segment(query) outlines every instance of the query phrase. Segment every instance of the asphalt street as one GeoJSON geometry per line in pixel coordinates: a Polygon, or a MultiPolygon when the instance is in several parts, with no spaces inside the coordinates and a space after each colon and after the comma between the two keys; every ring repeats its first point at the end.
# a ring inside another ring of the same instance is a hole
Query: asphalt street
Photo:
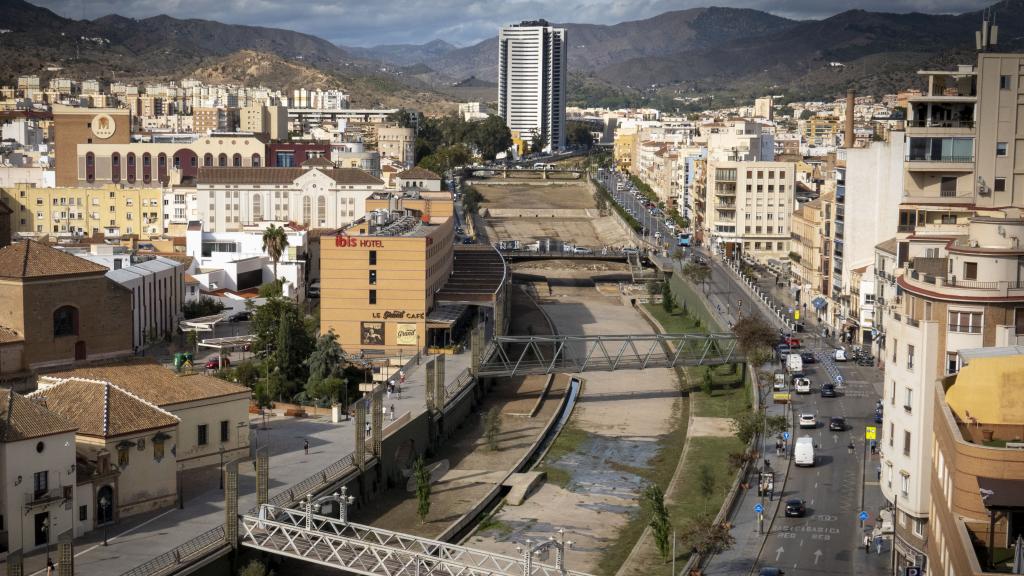
{"type": "Polygon", "coordinates": [[[666,221],[664,215],[652,215],[649,210],[635,195],[634,191],[631,187],[624,190],[618,190],[618,182],[622,181],[629,182],[627,178],[620,173],[605,170],[600,180],[619,205],[632,212],[637,221],[643,226],[646,232],[645,236],[648,240],[671,248],[674,242],[675,233],[666,226],[666,221]],[[660,242],[653,236],[656,232],[660,232],[661,236],[660,242]]]}
{"type": "MultiPolygon", "coordinates": [[[[793,395],[792,410],[796,417],[803,413],[816,415],[817,427],[795,430],[795,437],[808,436],[815,440],[815,467],[791,466],[782,493],[782,500],[798,498],[805,501],[806,513],[803,518],[785,518],[783,505],[779,507],[776,517],[765,524],[769,531],[760,551],[755,552],[753,574],[761,567],[777,567],[792,575],[823,575],[882,574],[888,563],[888,541],[884,545],[881,555],[873,545],[870,555],[863,550],[863,536],[874,524],[881,501],[881,494],[874,476],[877,457],[872,458],[866,445],[865,427],[875,425],[873,419],[875,402],[881,397],[882,377],[879,369],[848,363],[837,363],[844,382],[836,398],[820,397],[820,384],[831,381],[821,363],[807,364],[804,371],[813,384],[811,394],[793,395]],[[846,418],[846,431],[829,432],[828,423],[832,415],[846,418]],[[861,511],[868,512],[868,520],[863,526],[858,517],[861,511]],[[851,455],[848,447],[852,442],[855,447],[851,455]],[[864,486],[865,474],[870,482],[864,486]]],[[[731,270],[726,269],[717,257],[712,259],[713,273],[708,285],[709,297],[724,307],[752,306],[752,297],[731,270]]],[[[821,357],[829,356],[836,345],[824,340],[814,319],[806,319],[810,332],[797,334],[805,351],[818,351],[821,357]]],[[[763,274],[762,289],[774,289],[775,300],[784,304],[787,294],[773,287],[774,275],[763,274]]]]}

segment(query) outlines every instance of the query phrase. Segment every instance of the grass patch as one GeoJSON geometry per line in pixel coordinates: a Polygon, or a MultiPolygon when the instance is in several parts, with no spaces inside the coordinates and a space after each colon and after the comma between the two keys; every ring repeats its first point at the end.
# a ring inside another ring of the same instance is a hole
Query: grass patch
{"type": "Polygon", "coordinates": [[[551,445],[547,453],[544,457],[544,462],[555,462],[566,455],[576,452],[583,443],[589,437],[589,433],[575,426],[571,418],[563,427],[560,431],[557,437],[551,445]]]}
{"type": "Polygon", "coordinates": [[[478,524],[475,534],[479,534],[484,532],[493,531],[497,533],[499,539],[503,539],[513,532],[512,527],[507,523],[496,518],[503,505],[500,505],[478,524]]]}
{"type": "Polygon", "coordinates": [[[700,319],[703,327],[707,330],[711,330],[717,332],[725,332],[724,327],[720,325],[712,316],[703,303],[698,293],[701,288],[694,285],[677,273],[673,273],[669,279],[671,290],[677,301],[681,304],[685,302],[688,310],[690,314],[700,319]]]}
{"type": "Polygon", "coordinates": [[[699,390],[699,383],[703,382],[703,372],[709,368],[703,367],[689,367],[689,378],[698,389],[692,393],[694,416],[731,418],[748,411],[751,407],[751,382],[749,376],[745,379],[743,386],[738,386],[738,377],[716,376],[712,370],[715,386],[710,396],[699,390]]]}
{"type": "Polygon", "coordinates": [[[556,485],[563,489],[566,489],[571,481],[572,476],[570,472],[561,467],[550,465],[545,465],[540,467],[540,471],[545,472],[545,481],[556,485]]]}
{"type": "MultiPolygon", "coordinates": [[[[676,401],[673,412],[673,428],[659,440],[659,449],[646,468],[638,468],[611,461],[606,461],[610,468],[636,474],[666,490],[674,473],[686,441],[687,427],[690,405],[688,398],[682,397],[676,401]]],[[[630,514],[630,519],[605,550],[597,565],[597,574],[614,575],[626,560],[642,534],[647,524],[646,520],[639,511],[630,514]]]]}
{"type": "Polygon", "coordinates": [[[694,315],[689,312],[689,305],[685,315],[682,308],[675,308],[672,313],[666,312],[661,304],[645,304],[644,307],[661,325],[666,333],[690,333],[703,332],[702,328],[698,327],[694,315]]]}

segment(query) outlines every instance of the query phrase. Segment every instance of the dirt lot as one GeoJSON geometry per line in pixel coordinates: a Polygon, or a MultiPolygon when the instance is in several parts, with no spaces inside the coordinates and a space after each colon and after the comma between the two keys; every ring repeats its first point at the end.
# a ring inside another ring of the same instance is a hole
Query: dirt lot
{"type": "Polygon", "coordinates": [[[596,247],[625,245],[626,237],[621,228],[609,216],[591,219],[573,218],[485,218],[488,237],[494,239],[517,239],[526,243],[533,240],[551,238],[573,243],[581,246],[596,247]]]}
{"type": "Polygon", "coordinates": [[[496,180],[491,180],[496,183],[476,182],[476,188],[484,196],[481,208],[543,208],[578,209],[595,208],[595,203],[588,185],[582,181],[575,181],[568,183],[542,184],[503,183],[496,180]]]}

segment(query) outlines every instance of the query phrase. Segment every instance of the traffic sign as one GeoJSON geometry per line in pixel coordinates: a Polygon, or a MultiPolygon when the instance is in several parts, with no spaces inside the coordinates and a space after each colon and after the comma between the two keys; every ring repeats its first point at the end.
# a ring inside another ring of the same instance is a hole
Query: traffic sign
{"type": "Polygon", "coordinates": [[[872,426],[866,426],[865,436],[866,440],[875,440],[877,431],[876,427],[872,426]]]}
{"type": "Polygon", "coordinates": [[[784,440],[788,441],[790,438],[790,432],[788,431],[784,431],[782,435],[784,440]]]}
{"type": "Polygon", "coordinates": [[[862,510],[858,516],[859,520],[863,521],[867,520],[869,516],[867,512],[862,510]]]}
{"type": "Polygon", "coordinates": [[[920,567],[911,566],[906,568],[905,576],[921,576],[921,571],[920,567]]]}
{"type": "Polygon", "coordinates": [[[764,509],[761,503],[757,503],[754,507],[754,511],[759,514],[763,513],[764,509]]]}

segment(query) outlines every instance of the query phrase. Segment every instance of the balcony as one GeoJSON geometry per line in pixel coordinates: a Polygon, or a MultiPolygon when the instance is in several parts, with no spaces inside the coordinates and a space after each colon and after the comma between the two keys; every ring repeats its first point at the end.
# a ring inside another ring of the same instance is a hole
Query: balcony
{"type": "Polygon", "coordinates": [[[25,493],[25,506],[26,510],[47,505],[51,503],[63,500],[65,496],[62,488],[58,487],[45,490],[39,490],[25,493]]]}
{"type": "Polygon", "coordinates": [[[946,156],[916,155],[909,155],[905,157],[909,171],[924,172],[971,172],[974,168],[974,155],[958,156],[950,155],[946,156]]]}
{"type": "Polygon", "coordinates": [[[932,292],[939,292],[947,296],[956,296],[992,298],[1019,297],[1024,296],[1024,281],[990,281],[964,280],[953,277],[945,277],[922,273],[915,270],[911,270],[902,276],[912,290],[915,284],[932,292]]]}

